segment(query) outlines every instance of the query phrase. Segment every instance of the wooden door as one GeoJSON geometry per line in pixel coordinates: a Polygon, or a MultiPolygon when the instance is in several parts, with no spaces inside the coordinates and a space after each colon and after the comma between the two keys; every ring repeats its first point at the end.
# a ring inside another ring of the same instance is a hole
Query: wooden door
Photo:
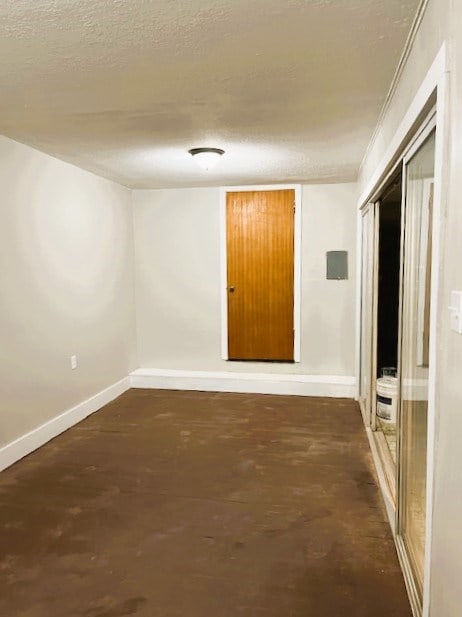
{"type": "Polygon", "coordinates": [[[294,361],[294,235],[295,190],[284,190],[236,192],[227,193],[226,211],[227,255],[228,335],[228,356],[230,360],[294,361]]]}

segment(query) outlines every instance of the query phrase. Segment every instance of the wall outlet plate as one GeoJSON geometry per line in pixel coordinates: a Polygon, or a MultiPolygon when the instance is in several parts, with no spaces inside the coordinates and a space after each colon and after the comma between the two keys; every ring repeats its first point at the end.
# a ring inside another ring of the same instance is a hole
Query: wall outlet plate
{"type": "Polygon", "coordinates": [[[76,355],[72,355],[70,358],[71,369],[73,369],[73,370],[77,368],[77,357],[76,355]]]}

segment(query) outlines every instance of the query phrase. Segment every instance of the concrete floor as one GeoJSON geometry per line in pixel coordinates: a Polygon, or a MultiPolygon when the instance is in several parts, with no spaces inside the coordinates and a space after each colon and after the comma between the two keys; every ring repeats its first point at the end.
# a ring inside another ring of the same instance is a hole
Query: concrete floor
{"type": "Polygon", "coordinates": [[[410,617],[410,610],[389,527],[386,522],[358,407],[353,401],[279,396],[132,390],[0,475],[0,615],[12,617],[231,617],[410,617]]]}

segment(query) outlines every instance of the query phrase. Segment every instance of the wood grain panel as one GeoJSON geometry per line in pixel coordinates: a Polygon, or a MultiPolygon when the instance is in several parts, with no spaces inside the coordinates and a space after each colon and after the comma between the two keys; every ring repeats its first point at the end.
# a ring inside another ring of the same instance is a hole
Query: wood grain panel
{"type": "Polygon", "coordinates": [[[227,192],[227,270],[228,292],[228,358],[238,360],[266,360],[293,361],[294,331],[293,311],[294,305],[294,214],[295,190],[276,190],[270,191],[227,192]]]}

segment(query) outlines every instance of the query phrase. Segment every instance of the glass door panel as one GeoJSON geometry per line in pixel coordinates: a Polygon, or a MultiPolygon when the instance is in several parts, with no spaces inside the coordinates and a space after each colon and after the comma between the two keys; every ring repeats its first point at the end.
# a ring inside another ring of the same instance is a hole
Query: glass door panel
{"type": "Polygon", "coordinates": [[[416,152],[405,163],[405,222],[404,263],[402,297],[402,318],[400,376],[401,381],[400,396],[400,483],[399,530],[413,571],[418,593],[422,594],[425,548],[427,451],[427,423],[428,401],[430,299],[432,238],[431,231],[434,173],[435,131],[433,130],[416,152]]]}

